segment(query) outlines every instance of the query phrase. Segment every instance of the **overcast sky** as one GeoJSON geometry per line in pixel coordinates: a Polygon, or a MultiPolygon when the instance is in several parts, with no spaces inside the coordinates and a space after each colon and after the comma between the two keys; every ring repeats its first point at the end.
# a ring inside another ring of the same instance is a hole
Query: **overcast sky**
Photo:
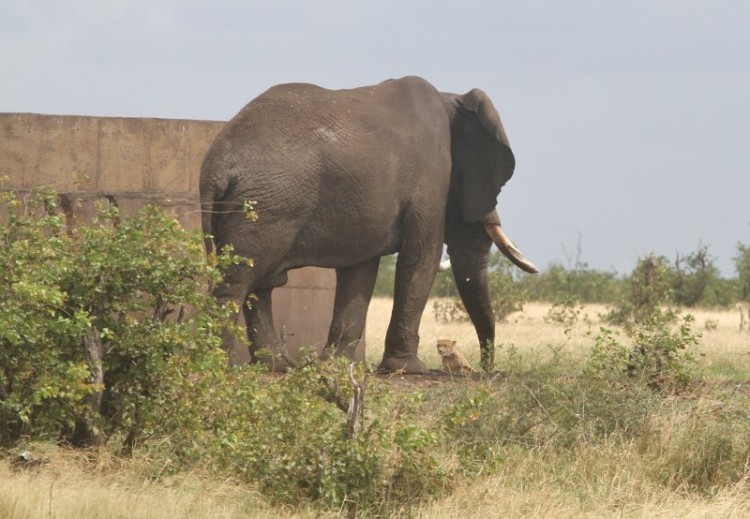
{"type": "Polygon", "coordinates": [[[674,259],[675,253],[688,253],[705,243],[725,276],[735,276],[733,261],[738,240],[750,245],[750,4],[747,0],[516,1],[431,0],[309,1],[0,0],[0,112],[125,116],[227,120],[247,102],[273,84],[291,81],[313,82],[331,88],[348,88],[412,74],[424,76],[440,90],[463,93],[476,86],[488,92],[501,114],[518,162],[515,175],[501,193],[499,207],[507,232],[528,257],[543,267],[575,260],[580,239],[580,260],[595,268],[630,273],[638,258],[653,252],[674,259]]]}

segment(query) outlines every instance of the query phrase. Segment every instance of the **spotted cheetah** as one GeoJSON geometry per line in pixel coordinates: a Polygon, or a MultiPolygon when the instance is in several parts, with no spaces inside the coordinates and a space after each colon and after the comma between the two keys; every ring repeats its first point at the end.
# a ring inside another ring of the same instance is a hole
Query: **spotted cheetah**
{"type": "Polygon", "coordinates": [[[443,369],[449,373],[476,373],[476,369],[473,369],[456,345],[456,341],[443,339],[437,341],[437,348],[438,352],[441,356],[442,360],[443,369]]]}

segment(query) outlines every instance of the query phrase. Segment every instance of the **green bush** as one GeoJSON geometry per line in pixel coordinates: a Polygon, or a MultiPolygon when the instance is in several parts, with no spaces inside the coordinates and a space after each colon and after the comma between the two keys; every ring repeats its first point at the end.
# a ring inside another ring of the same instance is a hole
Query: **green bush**
{"type": "Polygon", "coordinates": [[[750,301],[750,247],[741,243],[737,243],[737,255],[733,257],[738,278],[740,297],[742,301],[750,301]]]}
{"type": "Polygon", "coordinates": [[[490,294],[492,311],[497,322],[501,322],[507,319],[510,314],[523,310],[525,299],[525,293],[520,284],[514,276],[516,267],[504,260],[497,262],[498,254],[496,253],[491,259],[495,258],[495,262],[490,261],[490,270],[487,275],[490,294]]]}
{"type": "Polygon", "coordinates": [[[539,274],[532,276],[524,276],[519,282],[531,301],[547,301],[555,303],[571,300],[577,300],[583,303],[612,303],[618,300],[623,290],[624,280],[618,277],[614,271],[602,271],[591,268],[585,263],[578,263],[572,268],[566,268],[559,264],[553,264],[539,274]]]}
{"type": "Polygon", "coordinates": [[[721,301],[719,289],[719,272],[715,264],[715,258],[708,253],[708,246],[700,244],[697,250],[686,255],[677,255],[674,264],[672,284],[672,298],[675,304],[687,307],[694,307],[699,305],[708,306],[714,306],[721,301]]]}
{"type": "Polygon", "coordinates": [[[667,259],[662,256],[650,255],[639,260],[637,265],[628,279],[628,289],[624,298],[604,318],[614,324],[623,324],[631,322],[639,323],[649,320],[664,305],[671,302],[670,269],[667,259]]]}
{"type": "Polygon", "coordinates": [[[584,308],[579,299],[575,296],[571,296],[562,301],[554,303],[544,318],[545,322],[559,324],[565,326],[569,329],[577,322],[584,308]]]}
{"type": "Polygon", "coordinates": [[[433,313],[436,320],[437,321],[445,323],[452,322],[464,322],[469,320],[468,314],[460,300],[456,299],[437,299],[433,301],[433,313]]]}
{"type": "MultiPolygon", "coordinates": [[[[336,509],[383,514],[441,492],[449,475],[441,465],[435,451],[438,435],[410,421],[420,403],[419,395],[406,396],[388,391],[387,386],[374,377],[367,378],[365,414],[359,433],[353,438],[348,434],[346,409],[353,390],[347,378],[347,359],[336,358],[328,362],[310,362],[280,378],[268,375],[262,367],[246,366],[228,371],[209,369],[195,374],[190,392],[176,386],[164,400],[161,416],[154,416],[149,426],[153,437],[145,446],[153,459],[171,459],[177,469],[203,464],[252,484],[276,504],[296,506],[306,502],[336,509]]],[[[359,367],[355,378],[361,380],[365,375],[359,367]]]]}
{"type": "Polygon", "coordinates": [[[593,377],[626,384],[643,383],[653,388],[674,390],[683,388],[694,378],[697,361],[697,353],[695,349],[700,343],[700,334],[693,331],[694,317],[689,314],[681,316],[673,310],[667,311],[656,310],[648,318],[644,317],[637,323],[625,323],[624,330],[626,340],[622,340],[614,330],[601,328],[599,334],[594,337],[594,345],[586,365],[584,373],[593,377]]]}
{"type": "MultiPolygon", "coordinates": [[[[0,231],[0,283],[8,289],[0,304],[0,442],[9,447],[19,440],[60,439],[85,444],[95,441],[127,446],[127,452],[159,460],[159,473],[204,466],[249,482],[274,502],[295,505],[306,502],[351,511],[384,514],[441,492],[450,474],[433,451],[439,435],[409,420],[421,399],[386,391],[376,378],[369,379],[364,420],[355,438],[348,433],[347,409],[352,390],[342,358],[328,363],[311,362],[279,379],[256,366],[229,369],[221,340],[236,308],[220,308],[205,288],[220,279],[215,268],[206,264],[200,234],[187,233],[156,207],[146,207],[132,218],[122,218],[116,207],[100,208],[92,224],[68,228],[53,193],[33,193],[22,203],[10,195],[4,199],[7,224],[0,231]]],[[[223,265],[243,260],[226,253],[215,260],[223,265]]]]}
{"type": "Polygon", "coordinates": [[[122,219],[116,207],[100,207],[92,224],[70,227],[58,210],[55,193],[31,193],[23,203],[9,193],[3,200],[8,224],[0,228],[0,284],[6,288],[0,307],[0,442],[8,444],[23,436],[59,438],[81,444],[93,441],[101,434],[125,433],[131,443],[137,441],[143,421],[153,410],[153,400],[174,373],[165,369],[173,356],[195,357],[217,355],[222,327],[227,326],[228,309],[220,309],[206,291],[207,282],[219,280],[215,269],[205,263],[200,235],[183,231],[176,222],[156,207],[148,206],[131,219],[122,219]]]}

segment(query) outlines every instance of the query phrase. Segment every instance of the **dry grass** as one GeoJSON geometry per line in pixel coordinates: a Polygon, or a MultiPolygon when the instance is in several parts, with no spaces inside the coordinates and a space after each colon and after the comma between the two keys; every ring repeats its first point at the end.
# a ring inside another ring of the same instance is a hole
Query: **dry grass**
{"type": "MultiPolygon", "coordinates": [[[[609,450],[600,446],[588,448],[584,445],[574,460],[560,459],[561,468],[548,465],[555,454],[523,452],[519,457],[509,457],[500,473],[459,488],[448,497],[419,508],[416,515],[427,518],[523,517],[586,518],[621,517],[701,518],[750,518],[750,494],[746,480],[711,496],[699,496],[685,491],[669,489],[651,482],[643,473],[649,469],[643,455],[635,446],[626,450],[620,445],[609,450]]],[[[540,360],[564,349],[572,358],[584,358],[594,342],[585,334],[592,331],[596,334],[602,324],[599,317],[608,310],[602,305],[590,305],[583,308],[577,322],[568,329],[547,319],[551,305],[547,303],[529,303],[523,311],[512,315],[507,322],[497,324],[498,365],[511,347],[520,355],[540,360]]],[[[750,381],[750,332],[740,330],[740,314],[737,309],[725,310],[692,309],[688,312],[695,316],[694,330],[703,335],[700,348],[702,369],[711,380],[750,381]]],[[[437,338],[449,338],[459,341],[467,358],[478,368],[479,363],[478,342],[469,322],[447,323],[436,321],[430,303],[422,318],[420,356],[433,368],[439,367],[439,358],[433,350],[437,338]]],[[[372,363],[382,356],[382,343],[390,312],[390,300],[374,300],[368,320],[368,358],[372,363]]],[[[674,447],[671,443],[683,425],[677,417],[666,417],[673,427],[665,427],[660,442],[664,451],[674,447]]]]}
{"type": "MultiPolygon", "coordinates": [[[[606,443],[596,445],[583,444],[573,457],[562,456],[548,448],[511,454],[498,474],[468,483],[454,491],[451,495],[419,508],[417,515],[426,518],[477,517],[545,517],[565,519],[591,518],[636,518],[657,517],[667,519],[690,518],[750,518],[750,493],[747,479],[732,486],[720,489],[711,495],[692,493],[682,488],[672,489],[656,483],[645,474],[652,469],[649,460],[637,446],[606,443]]],[[[678,428],[667,427],[661,440],[663,448],[669,448],[670,435],[678,428]]]]}
{"type": "Polygon", "coordinates": [[[140,472],[138,462],[107,461],[107,452],[83,453],[66,450],[56,450],[40,444],[29,447],[36,456],[47,458],[48,462],[41,468],[14,470],[9,463],[0,463],[0,517],[19,519],[50,517],[62,519],[96,518],[218,517],[237,517],[249,499],[229,485],[219,485],[194,477],[189,480],[164,481],[156,485],[138,477],[140,472]],[[87,454],[98,461],[92,463],[87,458],[87,454]]]}
{"type": "Polygon", "coordinates": [[[747,328],[747,322],[741,332],[740,327],[741,319],[739,310],[734,308],[726,311],[714,310],[696,310],[691,312],[696,318],[696,328],[702,331],[703,337],[701,344],[701,350],[705,355],[703,362],[704,368],[716,380],[745,381],[750,377],[750,332],[747,328]]]}
{"type": "MultiPolygon", "coordinates": [[[[581,358],[587,354],[594,341],[585,335],[589,332],[598,333],[599,327],[608,325],[600,323],[599,316],[607,312],[605,305],[588,305],[583,308],[576,323],[569,329],[565,326],[548,322],[547,318],[551,303],[526,303],[523,311],[512,314],[506,322],[496,324],[497,359],[498,367],[502,366],[503,358],[511,349],[515,354],[532,359],[543,359],[563,349],[572,359],[581,358]]],[[[736,309],[726,310],[691,309],[687,312],[695,316],[695,331],[703,334],[700,351],[704,355],[702,365],[713,376],[730,380],[744,380],[750,377],[750,332],[746,329],[740,333],[740,314],[736,309]]],[[[429,301],[423,316],[420,329],[420,357],[431,368],[439,369],[442,364],[434,346],[439,338],[456,340],[463,353],[474,367],[479,367],[479,349],[477,337],[470,322],[442,322],[434,318],[433,301],[429,301]]],[[[372,302],[368,316],[367,329],[367,361],[376,366],[382,356],[384,339],[390,316],[393,300],[377,297],[372,302]]]]}
{"type": "MultiPolygon", "coordinates": [[[[666,519],[691,518],[744,518],[750,515],[750,496],[746,481],[708,497],[664,488],[648,482],[642,473],[644,461],[636,448],[623,451],[622,446],[599,447],[579,451],[575,459],[560,458],[557,466],[549,466],[554,452],[529,452],[509,457],[500,473],[456,487],[447,497],[403,512],[408,516],[439,519],[462,518],[511,517],[578,519],[659,517],[666,519]]],[[[0,463],[0,516],[4,519],[34,519],[50,517],[57,519],[101,518],[144,519],[284,518],[345,517],[343,513],[272,508],[246,487],[212,476],[195,474],[152,482],[139,478],[139,461],[120,463],[110,466],[92,465],[80,455],[69,451],[52,451],[49,467],[37,472],[12,472],[7,463],[0,463]]]]}
{"type": "Polygon", "coordinates": [[[515,475],[499,475],[481,480],[471,485],[457,489],[450,497],[418,509],[416,516],[430,519],[508,517],[572,519],[629,518],[695,519],[702,518],[746,518],[750,513],[750,498],[744,484],[720,492],[714,497],[702,499],[685,493],[644,486],[640,482],[627,479],[621,480],[615,477],[608,488],[603,488],[597,494],[582,495],[562,489],[558,482],[544,480],[544,471],[537,467],[537,480],[523,488],[517,485],[515,475]]]}
{"type": "MultiPolygon", "coordinates": [[[[512,517],[599,518],[604,517],[723,518],[750,517],[750,493],[747,480],[704,496],[659,484],[645,474],[653,469],[644,453],[635,445],[584,444],[572,455],[558,453],[545,447],[509,454],[497,475],[462,484],[446,497],[404,512],[411,516],[435,518],[512,517]]],[[[195,474],[151,480],[143,475],[157,473],[147,460],[121,460],[102,453],[84,453],[36,445],[37,455],[50,457],[50,462],[37,471],[14,472],[7,461],[0,459],[0,517],[16,519],[57,518],[161,518],[322,517],[320,510],[288,510],[273,508],[247,486],[225,481],[219,474],[195,474]]],[[[599,331],[598,315],[606,310],[600,306],[585,307],[578,322],[570,329],[544,321],[551,305],[533,303],[497,327],[499,368],[511,351],[534,361],[563,350],[573,358],[583,358],[593,343],[586,335],[587,330],[599,331]]],[[[703,370],[711,380],[746,382],[750,379],[750,332],[739,330],[739,311],[698,311],[692,311],[696,318],[696,330],[702,332],[703,370]]],[[[422,320],[420,356],[432,368],[441,367],[434,345],[440,337],[456,340],[471,363],[478,367],[478,344],[471,325],[466,322],[442,323],[435,320],[431,301],[422,320]]],[[[368,362],[376,364],[380,359],[392,301],[378,298],[372,303],[367,326],[368,362]]],[[[666,412],[659,418],[674,425],[663,429],[663,437],[654,441],[658,449],[674,448],[673,437],[678,435],[681,419],[666,412]]]]}
{"type": "MultiPolygon", "coordinates": [[[[157,483],[143,477],[145,460],[117,460],[110,457],[106,451],[85,453],[36,445],[31,447],[35,454],[49,458],[43,468],[15,471],[8,462],[0,462],[0,517],[4,519],[27,519],[48,518],[63,519],[118,518],[127,519],[194,518],[198,519],[291,517],[288,510],[273,508],[266,504],[260,496],[248,488],[212,475],[194,473],[186,476],[161,478],[157,483]]],[[[314,512],[295,511],[294,517],[317,517],[314,512]]]]}
{"type": "MultiPolygon", "coordinates": [[[[524,311],[512,314],[505,323],[497,323],[496,338],[499,358],[502,349],[514,348],[530,354],[545,354],[550,351],[550,347],[570,343],[564,327],[548,325],[544,319],[550,307],[548,304],[531,303],[526,305],[524,311]]],[[[431,368],[440,368],[441,362],[435,347],[438,339],[447,339],[456,340],[461,350],[474,367],[479,367],[479,346],[475,332],[470,322],[466,321],[443,322],[436,319],[433,307],[434,301],[430,301],[423,315],[420,330],[420,357],[431,368]]],[[[372,300],[367,325],[367,360],[376,364],[382,356],[384,339],[390,316],[392,300],[381,298],[372,300]]],[[[596,311],[603,311],[605,307],[597,308],[592,307],[586,311],[596,317],[596,311]]],[[[585,332],[587,325],[580,322],[575,328],[585,332]]]]}

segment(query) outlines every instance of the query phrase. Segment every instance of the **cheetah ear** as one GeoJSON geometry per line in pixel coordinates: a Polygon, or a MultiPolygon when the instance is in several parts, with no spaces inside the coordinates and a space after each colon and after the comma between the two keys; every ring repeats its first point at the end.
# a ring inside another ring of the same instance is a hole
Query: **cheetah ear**
{"type": "Polygon", "coordinates": [[[454,340],[450,341],[449,342],[451,346],[455,346],[456,345],[456,341],[454,340]]]}

